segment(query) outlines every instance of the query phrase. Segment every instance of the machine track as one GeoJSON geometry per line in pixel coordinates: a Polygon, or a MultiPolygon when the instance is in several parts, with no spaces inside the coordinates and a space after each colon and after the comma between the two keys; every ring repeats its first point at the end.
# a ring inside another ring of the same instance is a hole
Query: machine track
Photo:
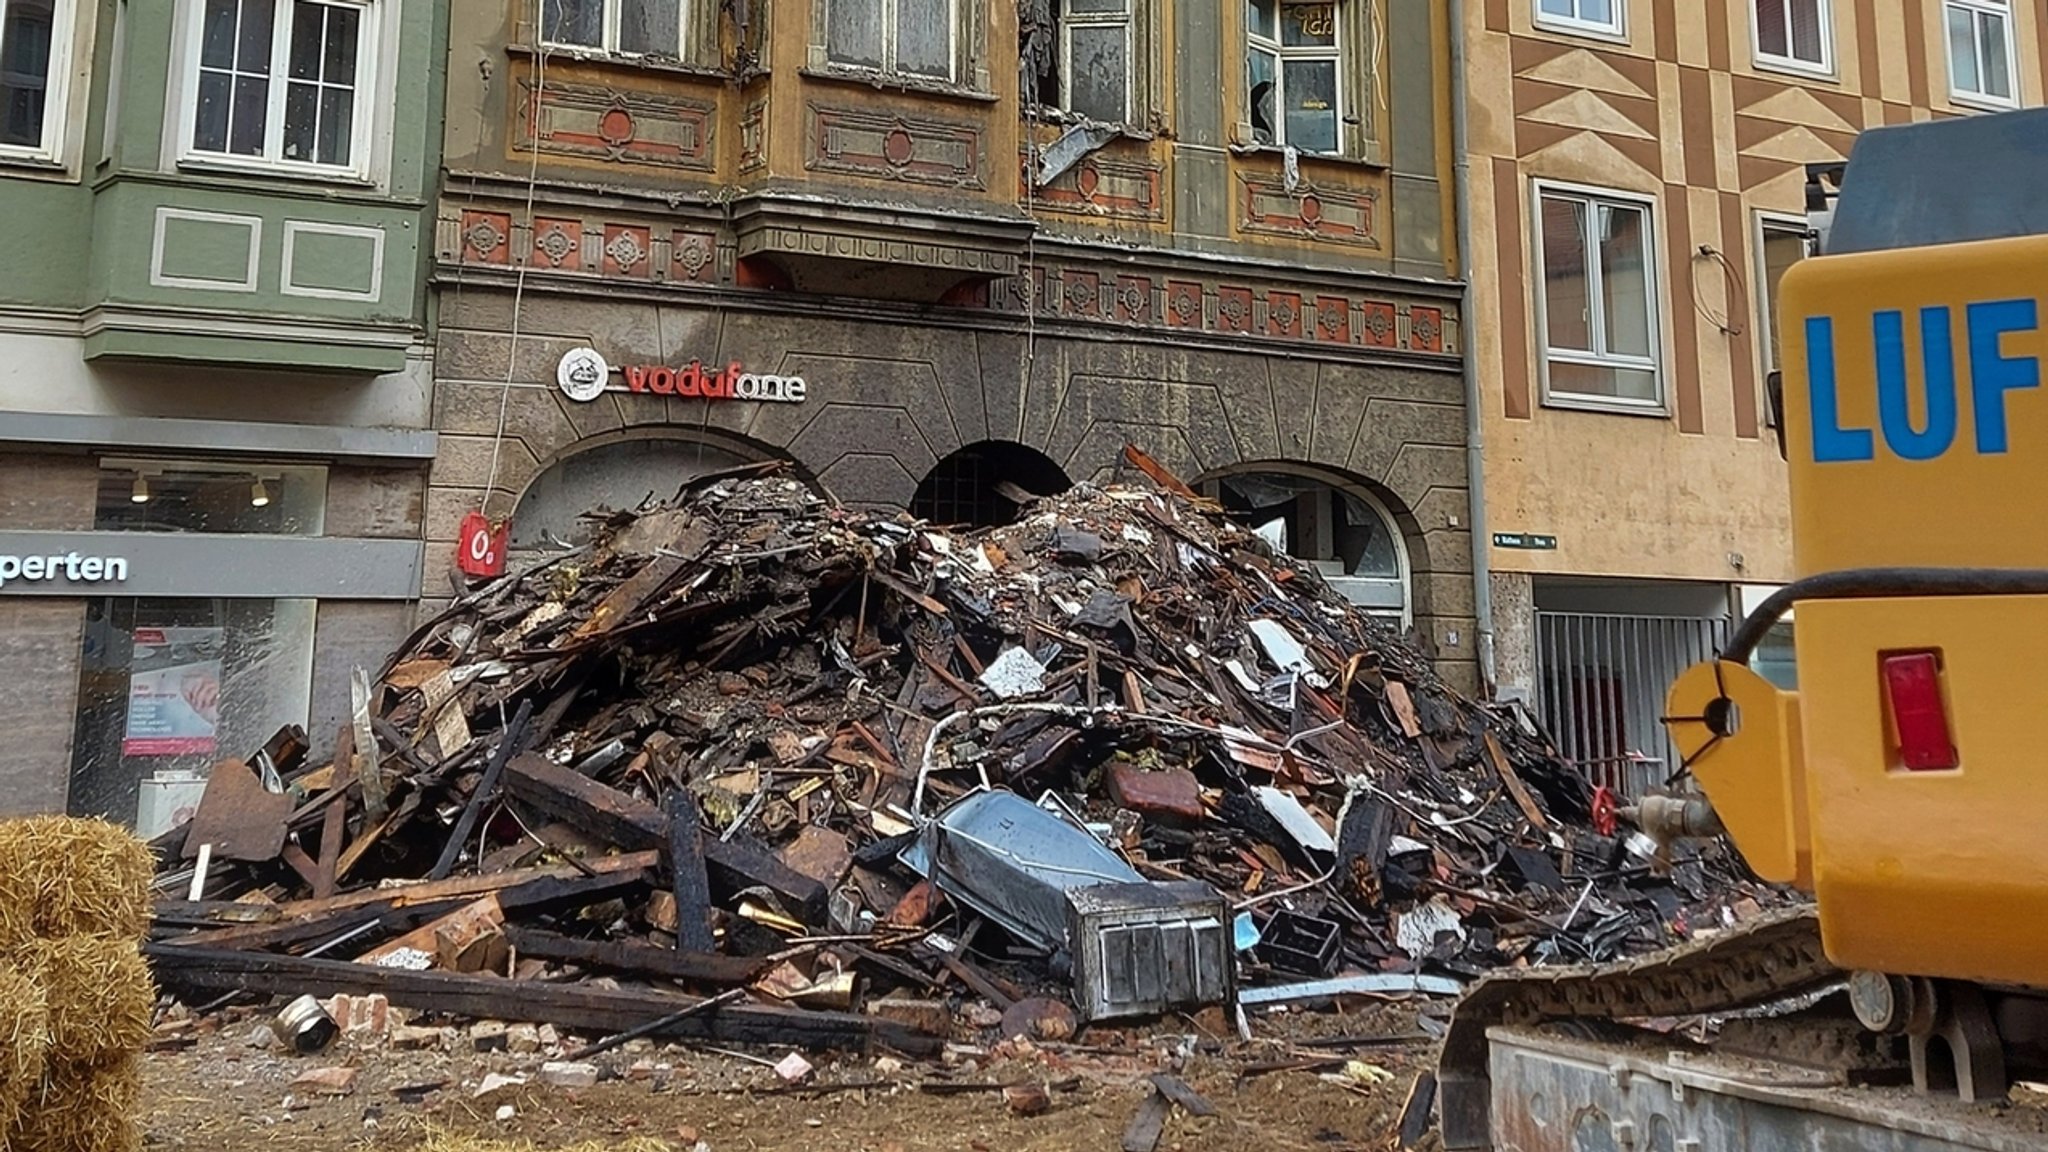
{"type": "Polygon", "coordinates": [[[1608,964],[1532,968],[1489,976],[1471,986],[1456,1006],[1439,1060],[1442,1130],[1446,1149],[1490,1148],[1488,1029],[1503,1024],[1526,1025],[1561,1019],[1618,1019],[1732,1012],[1815,991],[1846,976],[1825,957],[1816,909],[1806,906],[1772,912],[1730,931],[1652,954],[1608,964]]]}

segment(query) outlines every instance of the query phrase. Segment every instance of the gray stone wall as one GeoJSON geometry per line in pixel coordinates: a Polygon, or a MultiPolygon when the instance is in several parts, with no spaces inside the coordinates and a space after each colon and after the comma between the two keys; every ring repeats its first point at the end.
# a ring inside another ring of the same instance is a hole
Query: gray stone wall
{"type": "Polygon", "coordinates": [[[1532,577],[1527,573],[1496,572],[1490,575],[1494,624],[1494,650],[1497,691],[1504,698],[1518,698],[1534,704],[1538,681],[1539,665],[1532,577]]]}
{"type": "Polygon", "coordinates": [[[795,460],[839,500],[858,506],[904,507],[931,466],[959,447],[985,440],[1014,441],[1042,451],[1076,480],[1114,477],[1124,443],[1134,442],[1188,480],[1263,462],[1310,464],[1369,487],[1394,510],[1408,539],[1417,626],[1453,680],[1475,682],[1460,379],[1453,370],[1372,360],[1347,350],[1277,352],[1175,343],[1168,337],[993,318],[983,324],[806,314],[799,305],[754,309],[614,298],[526,297],[513,356],[509,295],[472,288],[443,298],[434,411],[443,451],[432,472],[426,504],[426,610],[447,596],[457,523],[484,497],[501,410],[506,423],[489,510],[508,516],[525,486],[546,466],[592,443],[639,431],[699,436],[795,460]],[[749,371],[804,376],[810,396],[804,404],[753,404],[610,392],[589,403],[570,402],[553,384],[561,353],[579,345],[596,347],[614,364],[742,363],[749,371]]]}

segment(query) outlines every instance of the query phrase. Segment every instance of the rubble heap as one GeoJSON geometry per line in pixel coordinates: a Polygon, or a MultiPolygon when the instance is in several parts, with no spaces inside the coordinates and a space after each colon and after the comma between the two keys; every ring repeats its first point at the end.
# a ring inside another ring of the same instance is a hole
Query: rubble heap
{"type": "Polygon", "coordinates": [[[1013,525],[970,533],[831,506],[798,481],[763,468],[702,479],[665,504],[594,516],[593,543],[473,592],[417,631],[364,691],[332,764],[306,768],[298,734],[286,732],[252,762],[218,767],[195,821],[163,841],[167,887],[196,883],[195,900],[162,903],[152,957],[168,985],[284,994],[373,991],[430,1010],[550,1022],[596,1034],[646,1027],[744,1042],[884,1043],[915,1052],[946,1024],[888,1007],[959,986],[1002,1009],[1062,985],[1085,962],[1055,921],[1059,889],[1111,879],[1209,902],[1226,939],[1224,983],[1249,988],[1357,973],[1413,990],[1512,964],[1612,959],[1733,921],[1756,893],[1719,860],[1653,861],[1642,839],[1595,832],[1591,791],[1522,715],[1466,699],[1440,682],[1421,653],[1155,467],[1156,484],[1076,489],[1029,505],[1013,525]],[[627,978],[598,985],[548,978],[580,972],[627,978]]]}

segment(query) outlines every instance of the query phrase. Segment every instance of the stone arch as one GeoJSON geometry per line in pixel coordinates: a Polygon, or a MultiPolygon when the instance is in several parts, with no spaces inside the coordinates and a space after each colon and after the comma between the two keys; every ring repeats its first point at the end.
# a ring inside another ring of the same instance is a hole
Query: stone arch
{"type": "Polygon", "coordinates": [[[1037,448],[1011,440],[991,439],[967,444],[939,459],[922,477],[910,505],[913,515],[937,523],[985,527],[1012,521],[1021,504],[1003,493],[1007,484],[1035,496],[1056,495],[1072,487],[1072,480],[1057,462],[1037,448]]]}
{"type": "Polygon", "coordinates": [[[516,554],[581,543],[587,534],[579,522],[580,515],[596,507],[631,508],[648,499],[668,499],[689,479],[728,468],[775,460],[789,462],[800,479],[816,488],[816,480],[785,452],[741,435],[714,429],[649,424],[630,427],[577,440],[544,462],[520,493],[513,516],[509,549],[516,554]]]}
{"type": "Polygon", "coordinates": [[[1434,615],[1426,577],[1434,570],[1427,539],[1411,509],[1385,485],[1343,470],[1292,460],[1246,460],[1201,474],[1192,485],[1267,535],[1270,542],[1301,559],[1313,561],[1338,590],[1366,610],[1405,626],[1434,615]]]}

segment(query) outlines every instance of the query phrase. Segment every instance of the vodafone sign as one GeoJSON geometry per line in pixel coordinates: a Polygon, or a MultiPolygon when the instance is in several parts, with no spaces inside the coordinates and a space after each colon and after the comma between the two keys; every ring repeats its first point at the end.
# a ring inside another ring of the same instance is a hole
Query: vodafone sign
{"type": "Polygon", "coordinates": [[[617,370],[624,378],[626,392],[714,400],[737,400],[774,403],[804,403],[807,398],[807,382],[801,377],[746,372],[738,361],[710,368],[695,359],[683,368],[664,365],[633,365],[614,370],[593,348],[575,348],[565,354],[558,369],[558,381],[565,395],[578,402],[588,402],[610,389],[610,374],[617,370]]]}
{"type": "Polygon", "coordinates": [[[806,399],[807,384],[801,377],[765,375],[743,372],[740,363],[734,362],[722,369],[705,369],[700,362],[692,361],[687,367],[678,369],[665,366],[634,366],[623,369],[629,391],[712,399],[733,399],[769,402],[800,403],[806,399]]]}

